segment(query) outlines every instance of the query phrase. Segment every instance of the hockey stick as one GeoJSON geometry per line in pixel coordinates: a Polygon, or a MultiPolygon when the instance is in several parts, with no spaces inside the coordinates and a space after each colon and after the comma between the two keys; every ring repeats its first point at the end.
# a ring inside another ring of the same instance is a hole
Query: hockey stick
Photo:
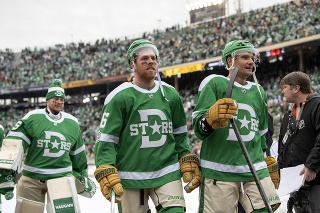
{"type": "MultiPolygon", "coordinates": [[[[233,129],[235,133],[240,145],[247,162],[251,172],[253,176],[264,203],[269,213],[273,213],[273,211],[268,201],[267,197],[259,179],[249,154],[245,146],[238,129],[233,118],[231,118],[230,121],[233,129]]],[[[233,85],[239,69],[239,67],[236,67],[233,72],[232,77],[231,75],[230,79],[226,93],[226,98],[231,98],[233,85]]]]}
{"type": "Polygon", "coordinates": [[[115,196],[116,196],[114,191],[112,188],[111,193],[111,213],[115,213],[115,204],[116,206],[115,201],[115,196]]]}

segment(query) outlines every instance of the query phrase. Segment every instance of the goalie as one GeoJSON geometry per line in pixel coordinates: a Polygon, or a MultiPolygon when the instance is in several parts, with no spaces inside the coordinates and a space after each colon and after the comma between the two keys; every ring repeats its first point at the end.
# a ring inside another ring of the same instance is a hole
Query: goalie
{"type": "Polygon", "coordinates": [[[77,198],[77,191],[75,182],[83,183],[83,187],[78,192],[81,193],[93,191],[92,181],[88,181],[87,166],[87,161],[82,136],[77,118],[68,113],[62,111],[66,97],[61,80],[55,79],[50,86],[46,95],[47,107],[43,109],[37,109],[29,112],[13,127],[4,140],[0,154],[2,162],[0,166],[3,176],[5,171],[11,170],[15,175],[19,170],[23,153],[26,153],[22,174],[17,184],[16,195],[17,198],[16,213],[30,212],[31,208],[33,213],[42,213],[44,209],[45,198],[48,191],[48,200],[47,211],[54,213],[59,208],[66,207],[73,208],[73,212],[80,212],[77,198]],[[58,206],[52,204],[56,201],[63,202],[58,206]],[[61,189],[58,194],[54,189],[55,187],[61,189]],[[76,178],[72,175],[75,174],[76,178]]]}
{"type": "Polygon", "coordinates": [[[195,154],[190,154],[187,137],[186,116],[178,92],[171,86],[161,81],[158,71],[159,61],[159,54],[157,49],[149,40],[136,40],[130,46],[127,52],[127,62],[135,75],[133,82],[127,82],[122,84],[114,90],[106,97],[99,129],[101,133],[99,140],[95,147],[95,161],[97,168],[94,173],[97,180],[100,184],[101,191],[106,199],[111,200],[111,189],[116,193],[116,202],[121,202],[121,212],[125,213],[136,212],[148,212],[148,200],[150,196],[158,212],[165,213],[183,213],[185,206],[181,178],[188,183],[185,188],[186,192],[191,192],[200,185],[199,159],[195,154]],[[158,80],[153,80],[157,76],[158,80]]]}
{"type": "MultiPolygon", "coordinates": [[[[0,213],[2,212],[2,200],[1,195],[4,195],[5,199],[8,200],[12,199],[14,195],[13,194],[14,184],[16,183],[15,180],[15,175],[13,171],[12,170],[8,170],[0,169],[0,213]]],[[[0,151],[2,146],[2,145],[5,135],[3,126],[0,123],[0,151]]],[[[1,163],[1,159],[0,157],[0,161],[1,163]]]]}

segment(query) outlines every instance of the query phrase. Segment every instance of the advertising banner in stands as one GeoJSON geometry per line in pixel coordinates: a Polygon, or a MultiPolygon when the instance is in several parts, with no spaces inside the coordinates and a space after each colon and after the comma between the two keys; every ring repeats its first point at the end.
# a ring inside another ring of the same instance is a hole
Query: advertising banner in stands
{"type": "Polygon", "coordinates": [[[94,84],[92,80],[77,80],[79,81],[74,81],[66,83],[63,83],[62,87],[65,88],[73,88],[78,87],[89,86],[94,84]]]}
{"type": "Polygon", "coordinates": [[[166,69],[161,72],[166,76],[170,76],[168,77],[175,75],[188,73],[198,71],[204,70],[203,69],[205,65],[206,64],[200,63],[194,63],[194,64],[178,67],[170,69],[166,69]]]}

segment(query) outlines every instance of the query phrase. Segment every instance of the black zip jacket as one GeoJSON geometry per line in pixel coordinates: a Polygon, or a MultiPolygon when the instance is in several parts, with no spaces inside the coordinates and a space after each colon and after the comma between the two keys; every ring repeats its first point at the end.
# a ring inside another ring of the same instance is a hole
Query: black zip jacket
{"type": "Polygon", "coordinates": [[[301,114],[299,121],[297,123],[295,116],[293,116],[291,111],[286,112],[284,116],[281,124],[278,147],[278,160],[279,168],[293,167],[298,165],[303,164],[310,169],[317,173],[317,178],[308,184],[320,184],[320,95],[317,93],[312,94],[314,95],[308,97],[301,114]],[[284,139],[289,128],[289,134],[286,140],[284,139]]]}

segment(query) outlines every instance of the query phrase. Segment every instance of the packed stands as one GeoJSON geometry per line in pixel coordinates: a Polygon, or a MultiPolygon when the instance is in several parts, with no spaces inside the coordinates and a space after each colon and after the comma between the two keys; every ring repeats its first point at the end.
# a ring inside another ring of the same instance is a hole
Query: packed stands
{"type": "MultiPolygon", "coordinates": [[[[183,28],[179,26],[173,26],[164,30],[156,30],[144,33],[141,37],[152,40],[158,48],[161,56],[161,66],[165,67],[207,59],[219,56],[226,42],[235,39],[248,39],[257,47],[261,47],[320,34],[320,11],[315,9],[320,7],[320,1],[301,0],[299,5],[292,1],[286,4],[280,4],[238,15],[218,19],[208,22],[200,23],[183,28]]],[[[0,52],[0,90],[5,89],[11,90],[21,88],[48,85],[55,78],[60,78],[66,83],[81,80],[107,78],[124,74],[131,72],[125,62],[126,51],[132,40],[128,38],[109,40],[105,39],[97,40],[94,44],[86,43],[73,43],[65,45],[59,44],[47,49],[39,48],[26,48],[18,53],[14,53],[9,49],[0,52]]],[[[257,74],[260,84],[264,86],[268,94],[268,105],[274,118],[275,128],[274,140],[277,139],[279,122],[283,113],[288,107],[283,101],[279,84],[281,77],[288,72],[299,69],[298,60],[294,60],[290,54],[272,63],[265,57],[261,59],[257,74]]],[[[76,104],[66,104],[65,110],[78,117],[86,144],[89,158],[93,159],[93,147],[96,140],[97,131],[100,121],[103,99],[87,104],[80,102],[76,104]]],[[[191,113],[196,101],[197,89],[202,79],[207,75],[223,70],[223,66],[212,70],[204,70],[200,72],[190,73],[180,77],[179,91],[183,100],[188,120],[188,128],[191,148],[194,152],[198,152],[198,144],[202,143],[194,136],[191,121],[191,113]]],[[[32,108],[24,107],[8,107],[0,109],[1,117],[1,122],[7,131],[29,110],[38,106],[32,108]]],[[[315,91],[320,91],[319,56],[320,52],[318,47],[312,56],[312,60],[305,63],[302,71],[307,72],[311,75],[315,91]]],[[[165,78],[162,80],[172,83],[172,79],[165,78]]]]}

